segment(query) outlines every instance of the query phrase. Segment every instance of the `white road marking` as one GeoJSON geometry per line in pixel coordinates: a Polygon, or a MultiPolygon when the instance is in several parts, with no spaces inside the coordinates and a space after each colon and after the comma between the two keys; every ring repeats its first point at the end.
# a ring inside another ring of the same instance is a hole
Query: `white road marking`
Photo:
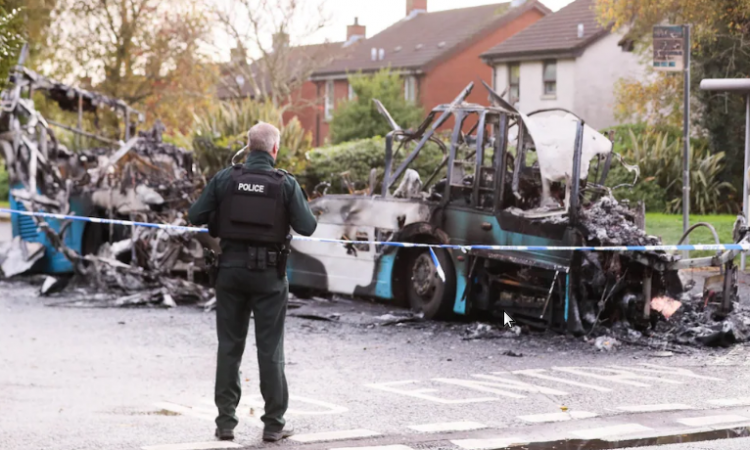
{"type": "Polygon", "coordinates": [[[334,447],[329,450],[413,450],[412,448],[404,445],[385,445],[383,446],[374,446],[352,447],[334,447]]]}
{"type": "Polygon", "coordinates": [[[717,399],[713,400],[709,400],[708,403],[718,406],[726,406],[724,407],[733,406],[746,406],[750,405],[750,397],[736,397],[738,398],[717,399]]]}
{"type": "MultiPolygon", "coordinates": [[[[570,385],[595,390],[601,392],[612,392],[612,389],[594,385],[560,378],[541,374],[543,372],[547,371],[543,369],[533,369],[531,370],[524,370],[511,372],[514,374],[521,375],[551,381],[570,385]]],[[[500,374],[498,371],[496,374],[500,374]]]]}
{"type": "Polygon", "coordinates": [[[687,369],[676,367],[666,367],[653,364],[642,363],[639,365],[644,367],[644,368],[628,366],[628,367],[612,365],[610,367],[627,370],[627,371],[649,373],[660,374],[674,376],[681,376],[712,381],[724,381],[723,379],[714,377],[695,374],[693,371],[687,369]]]}
{"type": "Polygon", "coordinates": [[[629,423],[620,425],[596,428],[591,428],[573,431],[570,433],[573,435],[583,439],[598,439],[642,432],[652,431],[652,429],[636,423],[629,423]]]}
{"type": "MultiPolygon", "coordinates": [[[[324,408],[327,410],[303,410],[291,408],[287,409],[286,414],[289,415],[323,415],[340,414],[348,411],[348,408],[318,400],[294,395],[290,395],[290,400],[293,405],[297,402],[306,403],[324,408]]],[[[239,404],[260,409],[262,411],[264,407],[265,403],[260,395],[253,395],[255,396],[244,397],[239,404]]]]}
{"type": "Polygon", "coordinates": [[[673,384],[683,384],[682,382],[673,380],[664,379],[637,374],[629,371],[603,367],[552,367],[553,370],[565,372],[610,382],[642,387],[648,387],[652,386],[636,380],[645,380],[673,384]]]}
{"type": "Polygon", "coordinates": [[[494,382],[457,379],[437,378],[433,379],[433,381],[465,387],[471,389],[511,398],[520,399],[527,397],[507,390],[519,390],[523,392],[534,393],[544,393],[550,395],[567,395],[566,392],[548,388],[540,388],[533,385],[512,380],[503,379],[486,375],[472,375],[478,378],[486,378],[494,382]]]}
{"type": "Polygon", "coordinates": [[[345,430],[325,432],[305,434],[296,435],[289,438],[291,440],[304,443],[352,439],[378,436],[381,434],[374,431],[363,429],[356,429],[354,430],[345,430]]]}
{"type": "Polygon", "coordinates": [[[436,423],[429,424],[413,425],[409,426],[411,429],[422,432],[442,432],[463,431],[476,430],[486,428],[488,427],[482,423],[466,421],[464,422],[436,423]]]}
{"type": "Polygon", "coordinates": [[[515,444],[519,444],[529,442],[521,438],[513,437],[508,438],[473,439],[457,440],[452,440],[451,443],[464,449],[469,450],[477,450],[503,448],[515,444]]]}
{"type": "Polygon", "coordinates": [[[737,422],[741,422],[749,420],[749,418],[738,415],[716,415],[714,416],[706,416],[683,419],[677,420],[678,423],[693,427],[708,426],[727,423],[737,422]]]}
{"type": "MultiPolygon", "coordinates": [[[[426,394],[438,391],[434,389],[404,390],[395,388],[392,386],[399,386],[416,383],[418,381],[412,380],[405,380],[407,381],[402,381],[383,383],[368,384],[365,386],[372,388],[403,395],[409,396],[442,404],[466,404],[486,402],[501,401],[501,398],[493,397],[489,397],[462,399],[446,399],[426,394]]],[[[515,398],[524,398],[522,395],[515,398]]]]}
{"type": "Polygon", "coordinates": [[[696,409],[690,405],[682,404],[653,404],[651,405],[640,405],[624,406],[618,407],[616,408],[623,411],[634,412],[646,412],[669,411],[696,409]]]}
{"type": "Polygon", "coordinates": [[[155,407],[172,412],[187,416],[213,421],[216,416],[203,408],[195,408],[171,402],[159,402],[154,404],[155,407]]]}
{"type": "MultiPolygon", "coordinates": [[[[249,415],[249,408],[253,406],[245,404],[241,401],[237,409],[237,414],[242,417],[242,421],[255,427],[256,428],[263,429],[264,425],[260,418],[264,411],[263,405],[259,409],[257,415],[249,415]]],[[[208,398],[203,398],[199,401],[210,408],[211,416],[211,420],[215,421],[215,410],[216,412],[214,401],[208,398]]]]}
{"type": "Polygon", "coordinates": [[[214,441],[212,442],[186,443],[176,444],[170,444],[147,446],[141,447],[142,450],[201,450],[224,449],[241,448],[242,446],[233,442],[223,441],[214,441]]]}
{"type": "MultiPolygon", "coordinates": [[[[474,377],[491,381],[493,383],[483,383],[490,385],[497,385],[495,384],[505,385],[510,389],[515,389],[533,393],[541,393],[551,395],[564,396],[569,394],[567,392],[545,387],[536,386],[531,384],[505,378],[500,378],[496,376],[488,375],[471,375],[474,377]]],[[[503,373],[495,373],[499,375],[503,373]]]]}
{"type": "Polygon", "coordinates": [[[571,411],[569,412],[565,412],[541,414],[518,416],[518,419],[528,422],[537,423],[558,422],[572,420],[585,419],[597,417],[596,413],[581,411],[571,411]]]}

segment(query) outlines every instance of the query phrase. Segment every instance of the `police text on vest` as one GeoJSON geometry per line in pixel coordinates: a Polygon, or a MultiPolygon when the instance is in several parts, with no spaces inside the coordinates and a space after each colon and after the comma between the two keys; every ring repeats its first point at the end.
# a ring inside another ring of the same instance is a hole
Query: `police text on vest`
{"type": "Polygon", "coordinates": [[[241,191],[252,193],[264,193],[265,187],[265,185],[254,184],[248,183],[238,183],[238,190],[241,191]]]}

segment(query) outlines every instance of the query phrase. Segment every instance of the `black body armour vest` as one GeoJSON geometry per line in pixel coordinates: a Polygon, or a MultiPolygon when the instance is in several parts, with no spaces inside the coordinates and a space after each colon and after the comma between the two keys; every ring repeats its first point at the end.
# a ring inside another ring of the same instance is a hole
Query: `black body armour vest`
{"type": "Polygon", "coordinates": [[[286,175],[278,170],[267,171],[261,170],[249,170],[240,165],[235,165],[231,172],[231,178],[227,191],[218,208],[217,232],[219,238],[230,240],[244,241],[255,244],[277,245],[284,244],[290,231],[289,217],[283,197],[283,188],[286,175]]]}

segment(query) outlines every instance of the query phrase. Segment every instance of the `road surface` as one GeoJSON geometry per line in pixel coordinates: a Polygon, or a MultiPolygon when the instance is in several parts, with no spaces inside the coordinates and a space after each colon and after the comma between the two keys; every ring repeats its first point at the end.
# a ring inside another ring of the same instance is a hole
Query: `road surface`
{"type": "MultiPolygon", "coordinates": [[[[282,445],[310,449],[387,446],[387,450],[434,448],[476,449],[497,448],[516,442],[553,442],[563,439],[609,439],[619,443],[656,435],[687,435],[725,428],[739,429],[750,422],[750,373],[747,347],[738,346],[727,350],[705,350],[666,358],[653,350],[626,348],[602,353],[583,340],[554,335],[520,335],[509,332],[498,339],[464,339],[478,328],[476,324],[419,322],[384,326],[390,310],[386,305],[340,300],[334,302],[310,301],[307,306],[290,311],[286,343],[291,402],[288,418],[298,431],[297,439],[282,445]]],[[[212,440],[214,414],[212,399],[215,350],[214,314],[195,307],[111,309],[96,308],[96,302],[75,306],[61,297],[38,298],[37,287],[26,282],[0,283],[0,429],[0,449],[13,450],[36,448],[72,449],[192,449],[212,440]]],[[[250,344],[242,367],[244,393],[239,412],[241,420],[236,443],[241,447],[259,446],[259,418],[262,413],[253,348],[250,344]]]]}

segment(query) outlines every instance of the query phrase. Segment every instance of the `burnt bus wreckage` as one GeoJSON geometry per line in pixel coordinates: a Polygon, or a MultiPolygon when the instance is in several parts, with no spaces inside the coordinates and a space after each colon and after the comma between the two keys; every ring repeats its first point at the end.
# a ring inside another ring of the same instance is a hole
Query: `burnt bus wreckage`
{"type": "MultiPolygon", "coordinates": [[[[9,86],[1,95],[0,124],[0,147],[10,182],[10,207],[15,210],[178,225],[187,225],[183,215],[206,181],[193,173],[194,164],[190,152],[161,141],[163,128],[158,122],[152,131],[137,132],[136,126],[142,115],[120,100],[53,81],[19,65],[11,74],[9,86]],[[96,125],[107,112],[116,113],[120,139],[82,130],[83,113],[94,115],[96,125]],[[34,98],[41,94],[64,112],[78,115],[77,127],[48,120],[35,107],[34,98]],[[70,151],[61,141],[59,131],[73,133],[78,149],[70,151]],[[83,149],[83,136],[98,146],[83,149]]],[[[193,273],[203,270],[204,247],[216,246],[206,234],[82,221],[12,214],[13,241],[0,246],[0,268],[5,278],[31,271],[48,274],[41,292],[60,290],[73,274],[76,287],[94,287],[96,292],[108,292],[118,305],[149,303],[172,305],[184,301],[207,301],[212,292],[193,281],[193,273]]]]}
{"type": "MultiPolygon", "coordinates": [[[[590,329],[602,317],[619,317],[645,327],[658,316],[651,309],[652,299],[662,297],[678,298],[683,292],[679,269],[712,266],[722,268],[722,282],[713,284],[712,298],[721,302],[720,309],[728,313],[737,294],[736,268],[733,262],[738,252],[731,251],[708,258],[686,259],[660,251],[606,252],[540,251],[503,251],[434,249],[445,278],[439,277],[429,249],[366,244],[362,240],[464,245],[563,246],[659,245],[659,239],[644,234],[642,213],[617,202],[604,184],[613,159],[612,142],[567,111],[548,111],[526,115],[517,111],[486,85],[493,107],[464,103],[473,88],[473,82],[450,104],[436,107],[415,131],[402,130],[378,102],[379,109],[394,129],[386,137],[386,165],[380,192],[376,192],[377,176],[373,169],[366,195],[323,195],[309,202],[319,224],[313,237],[354,241],[343,245],[293,240],[288,270],[290,285],[296,291],[315,290],[392,300],[423,312],[426,318],[439,318],[454,314],[502,317],[503,311],[511,313],[516,321],[536,327],[557,329],[580,333],[590,329]],[[444,154],[443,161],[423,184],[417,172],[408,168],[428,141],[440,146],[444,154]],[[451,118],[455,124],[448,144],[437,138],[436,131],[451,118]],[[394,157],[412,149],[395,170],[394,157]],[[537,157],[534,165],[526,161],[533,151],[537,157]],[[590,160],[597,177],[589,177],[590,160]]],[[[735,240],[744,242],[744,222],[737,222],[735,240]]]]}

